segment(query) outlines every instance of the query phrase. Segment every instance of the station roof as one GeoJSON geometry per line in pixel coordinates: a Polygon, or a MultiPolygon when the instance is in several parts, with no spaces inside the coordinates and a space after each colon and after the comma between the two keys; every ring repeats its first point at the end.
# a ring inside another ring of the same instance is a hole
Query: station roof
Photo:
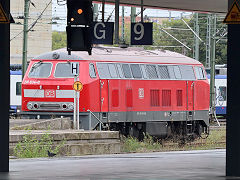
{"type": "MultiPolygon", "coordinates": [[[[227,13],[228,9],[228,0],[143,0],[144,7],[147,8],[152,8],[167,9],[174,10],[193,11],[201,12],[218,13],[227,13]]],[[[141,0],[119,0],[121,5],[138,6],[140,6],[141,0]]],[[[105,0],[106,3],[115,3],[115,0],[105,0]]],[[[102,2],[102,0],[93,0],[96,1],[102,2]]]]}

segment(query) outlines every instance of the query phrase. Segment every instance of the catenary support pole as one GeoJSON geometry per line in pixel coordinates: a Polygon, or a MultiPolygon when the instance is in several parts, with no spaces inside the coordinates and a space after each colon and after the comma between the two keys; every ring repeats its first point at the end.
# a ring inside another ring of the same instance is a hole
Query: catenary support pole
{"type": "Polygon", "coordinates": [[[22,78],[23,80],[27,67],[27,53],[28,31],[28,24],[29,12],[30,0],[25,0],[24,11],[24,21],[23,38],[23,50],[22,54],[23,52],[22,61],[22,78]]]}
{"type": "MultiPolygon", "coordinates": [[[[10,24],[2,24],[1,22],[0,27],[0,77],[0,81],[2,85],[0,89],[0,113],[1,117],[0,134],[0,148],[1,146],[0,155],[0,172],[9,172],[9,112],[10,90],[10,86],[9,88],[10,81],[9,77],[10,77],[9,71],[10,67],[10,24]]],[[[0,3],[8,16],[10,13],[10,0],[0,0],[0,3]]]]}
{"type": "MultiPolygon", "coordinates": [[[[239,144],[240,133],[239,129],[240,125],[239,113],[240,107],[240,92],[239,94],[240,86],[240,74],[239,70],[240,64],[239,56],[240,48],[239,44],[240,40],[240,24],[229,24],[228,26],[227,59],[227,111],[226,138],[227,142],[226,147],[226,176],[236,176],[240,177],[240,142],[239,144]]],[[[230,9],[232,5],[235,0],[228,0],[228,6],[230,9]]]]}
{"type": "Polygon", "coordinates": [[[131,21],[132,23],[136,22],[136,7],[131,7],[131,21]]]}

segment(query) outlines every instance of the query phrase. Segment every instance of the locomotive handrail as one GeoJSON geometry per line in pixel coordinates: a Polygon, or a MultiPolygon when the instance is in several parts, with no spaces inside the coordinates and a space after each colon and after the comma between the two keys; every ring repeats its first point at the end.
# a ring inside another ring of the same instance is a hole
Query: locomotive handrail
{"type": "Polygon", "coordinates": [[[88,109],[87,111],[89,112],[99,121],[100,125],[100,130],[101,132],[101,127],[104,126],[103,122],[90,110],[88,109]]]}

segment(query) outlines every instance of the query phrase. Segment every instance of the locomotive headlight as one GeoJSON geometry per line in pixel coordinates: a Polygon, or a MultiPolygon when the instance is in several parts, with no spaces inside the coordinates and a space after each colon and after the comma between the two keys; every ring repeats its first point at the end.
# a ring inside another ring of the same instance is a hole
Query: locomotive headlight
{"type": "Polygon", "coordinates": [[[30,111],[33,107],[33,104],[32,103],[28,103],[27,106],[27,107],[30,111]]]}
{"type": "Polygon", "coordinates": [[[68,104],[68,108],[69,110],[73,110],[74,108],[73,104],[71,103],[72,104],[68,104]]]}

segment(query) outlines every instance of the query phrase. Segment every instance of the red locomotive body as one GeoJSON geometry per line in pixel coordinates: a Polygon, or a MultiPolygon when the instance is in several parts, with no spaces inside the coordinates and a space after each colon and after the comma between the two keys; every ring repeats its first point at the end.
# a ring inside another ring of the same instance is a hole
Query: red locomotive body
{"type": "Polygon", "coordinates": [[[130,134],[136,136],[141,136],[145,131],[151,135],[162,136],[166,136],[170,134],[201,134],[203,129],[207,128],[209,124],[208,114],[209,108],[209,85],[203,65],[198,61],[174,52],[157,50],[149,51],[130,48],[126,49],[116,48],[97,48],[93,48],[92,56],[88,56],[86,52],[73,52],[69,56],[65,50],[59,50],[44,54],[31,60],[22,84],[22,109],[23,113],[31,113],[37,115],[48,114],[53,113],[63,115],[72,115],[73,109],[74,95],[73,84],[75,79],[71,75],[70,62],[80,62],[79,80],[83,85],[83,89],[80,94],[80,127],[87,129],[92,129],[96,127],[99,122],[96,118],[109,125],[110,129],[119,130],[124,134],[130,134]]]}

